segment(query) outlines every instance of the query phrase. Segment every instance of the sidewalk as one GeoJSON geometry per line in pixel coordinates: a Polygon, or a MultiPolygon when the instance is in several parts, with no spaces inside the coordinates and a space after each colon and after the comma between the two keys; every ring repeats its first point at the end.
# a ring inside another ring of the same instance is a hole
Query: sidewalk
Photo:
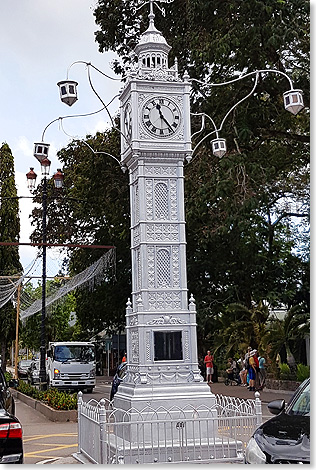
{"type": "MultiPolygon", "coordinates": [[[[210,385],[212,393],[241,398],[244,399],[255,399],[255,392],[250,392],[247,388],[240,385],[232,385],[227,386],[222,382],[217,382],[210,385]]],[[[260,391],[260,397],[261,401],[265,404],[277,399],[284,399],[287,403],[295,391],[281,390],[276,390],[264,388],[264,390],[260,391]]]]}

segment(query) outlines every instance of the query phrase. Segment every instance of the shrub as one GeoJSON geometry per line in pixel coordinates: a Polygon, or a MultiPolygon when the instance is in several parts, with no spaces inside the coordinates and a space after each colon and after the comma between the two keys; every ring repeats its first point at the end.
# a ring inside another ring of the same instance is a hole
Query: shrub
{"type": "Polygon", "coordinates": [[[73,410],[77,409],[77,394],[75,393],[72,394],[65,391],[60,391],[56,389],[51,388],[45,391],[42,391],[21,380],[20,379],[19,384],[17,389],[22,393],[35,399],[41,401],[45,403],[51,407],[57,410],[73,410]]]}
{"type": "Polygon", "coordinates": [[[306,365],[299,363],[297,366],[297,380],[300,382],[302,382],[309,377],[310,377],[310,367],[306,365]]]}
{"type": "Polygon", "coordinates": [[[293,380],[294,378],[290,368],[288,364],[284,363],[282,363],[279,365],[280,369],[280,379],[283,380],[293,380]]]}
{"type": "Polygon", "coordinates": [[[12,373],[10,371],[6,371],[5,374],[6,381],[9,382],[13,377],[12,373]]]}

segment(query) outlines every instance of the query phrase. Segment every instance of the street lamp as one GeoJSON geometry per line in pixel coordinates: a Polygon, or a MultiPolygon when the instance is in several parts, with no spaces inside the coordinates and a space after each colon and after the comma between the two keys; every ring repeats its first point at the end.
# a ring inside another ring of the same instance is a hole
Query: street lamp
{"type": "MultiPolygon", "coordinates": [[[[39,376],[41,385],[42,384],[46,383],[46,359],[45,355],[46,343],[45,325],[46,315],[46,256],[47,234],[47,227],[46,223],[47,213],[47,177],[49,176],[51,161],[47,158],[48,152],[49,144],[35,143],[34,156],[40,161],[43,187],[42,194],[42,255],[43,253],[42,262],[42,301],[41,320],[40,351],[40,371],[39,376]]],[[[26,175],[28,187],[31,191],[35,189],[36,178],[37,176],[32,167],[26,175]]],[[[64,176],[59,168],[53,176],[54,185],[56,189],[62,189],[64,176]]]]}
{"type": "Polygon", "coordinates": [[[214,133],[217,137],[211,141],[211,146],[213,155],[221,158],[227,153],[226,140],[219,137],[219,133],[223,128],[225,122],[230,113],[240,104],[254,94],[257,87],[259,76],[262,74],[278,74],[284,77],[288,80],[290,86],[289,90],[283,93],[284,108],[294,115],[298,114],[304,107],[302,90],[294,89],[292,81],[288,75],[281,71],[273,69],[263,69],[261,70],[256,70],[229,81],[218,83],[212,83],[204,82],[192,78],[191,81],[206,87],[216,87],[228,85],[235,83],[248,77],[255,76],[254,84],[250,92],[231,107],[224,117],[219,127],[215,123],[211,116],[210,116],[205,113],[193,113],[193,115],[200,116],[202,117],[202,125],[200,130],[192,135],[192,138],[205,130],[205,118],[208,118],[211,122],[214,129],[201,139],[194,148],[191,155],[188,160],[191,160],[192,156],[200,145],[214,133]]]}

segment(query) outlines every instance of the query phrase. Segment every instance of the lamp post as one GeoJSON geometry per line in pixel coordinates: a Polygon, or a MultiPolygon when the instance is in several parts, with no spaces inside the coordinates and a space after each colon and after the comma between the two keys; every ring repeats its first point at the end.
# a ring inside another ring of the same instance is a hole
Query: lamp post
{"type": "MultiPolygon", "coordinates": [[[[46,315],[46,258],[47,236],[47,177],[49,176],[51,161],[47,158],[48,150],[48,145],[43,143],[39,144],[35,144],[34,156],[40,161],[43,187],[42,194],[42,298],[41,321],[40,348],[40,371],[39,375],[40,381],[40,385],[46,383],[46,360],[45,356],[46,342],[46,333],[45,329],[46,315]],[[40,155],[39,151],[43,152],[40,155]]],[[[37,176],[32,167],[26,175],[28,187],[31,191],[35,189],[35,185],[37,176]]],[[[54,185],[56,189],[62,189],[64,176],[59,168],[56,173],[53,175],[54,185]]]]}

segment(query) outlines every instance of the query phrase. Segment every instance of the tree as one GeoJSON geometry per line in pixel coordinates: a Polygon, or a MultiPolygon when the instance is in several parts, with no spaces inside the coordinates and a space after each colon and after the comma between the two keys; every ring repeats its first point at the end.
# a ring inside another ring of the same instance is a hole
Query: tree
{"type": "Polygon", "coordinates": [[[267,321],[269,316],[269,308],[260,302],[258,305],[253,305],[251,309],[246,308],[243,304],[229,304],[222,313],[217,316],[217,335],[212,335],[213,347],[214,353],[222,349],[228,356],[233,356],[237,353],[238,357],[243,357],[249,345],[254,349],[258,349],[262,347],[262,343],[267,321]]]}
{"type": "MultiPolygon", "coordinates": [[[[4,242],[18,242],[20,229],[19,209],[16,186],[15,186],[14,163],[12,153],[8,145],[4,142],[0,149],[0,240],[4,242]]],[[[15,338],[15,320],[16,314],[12,300],[0,308],[0,314],[1,332],[0,341],[1,367],[5,372],[6,362],[7,346],[15,338]]],[[[16,275],[22,273],[22,267],[20,263],[18,248],[17,246],[0,246],[0,275],[5,276],[16,275]]]]}
{"type": "Polygon", "coordinates": [[[304,351],[302,356],[302,345],[305,351],[305,336],[309,334],[310,326],[310,313],[306,311],[302,305],[297,305],[289,310],[283,319],[273,318],[266,326],[266,331],[262,338],[263,342],[268,350],[272,365],[275,364],[278,353],[279,354],[283,362],[294,368],[297,362],[306,362],[304,351]]]}
{"type": "MultiPolygon", "coordinates": [[[[69,326],[70,314],[76,310],[75,294],[71,292],[64,297],[55,305],[47,309],[46,328],[46,343],[53,341],[70,341],[74,339],[75,328],[69,326]]],[[[27,318],[22,324],[20,331],[20,341],[23,347],[27,347],[36,351],[40,351],[41,311],[27,318]]],[[[34,302],[42,297],[42,288],[41,284],[35,287],[29,283],[23,289],[21,307],[22,310],[34,302]],[[23,303],[23,299],[27,299],[27,304],[23,303]]],[[[47,281],[46,286],[46,296],[48,297],[61,288],[64,281],[55,279],[47,281]]]]}

